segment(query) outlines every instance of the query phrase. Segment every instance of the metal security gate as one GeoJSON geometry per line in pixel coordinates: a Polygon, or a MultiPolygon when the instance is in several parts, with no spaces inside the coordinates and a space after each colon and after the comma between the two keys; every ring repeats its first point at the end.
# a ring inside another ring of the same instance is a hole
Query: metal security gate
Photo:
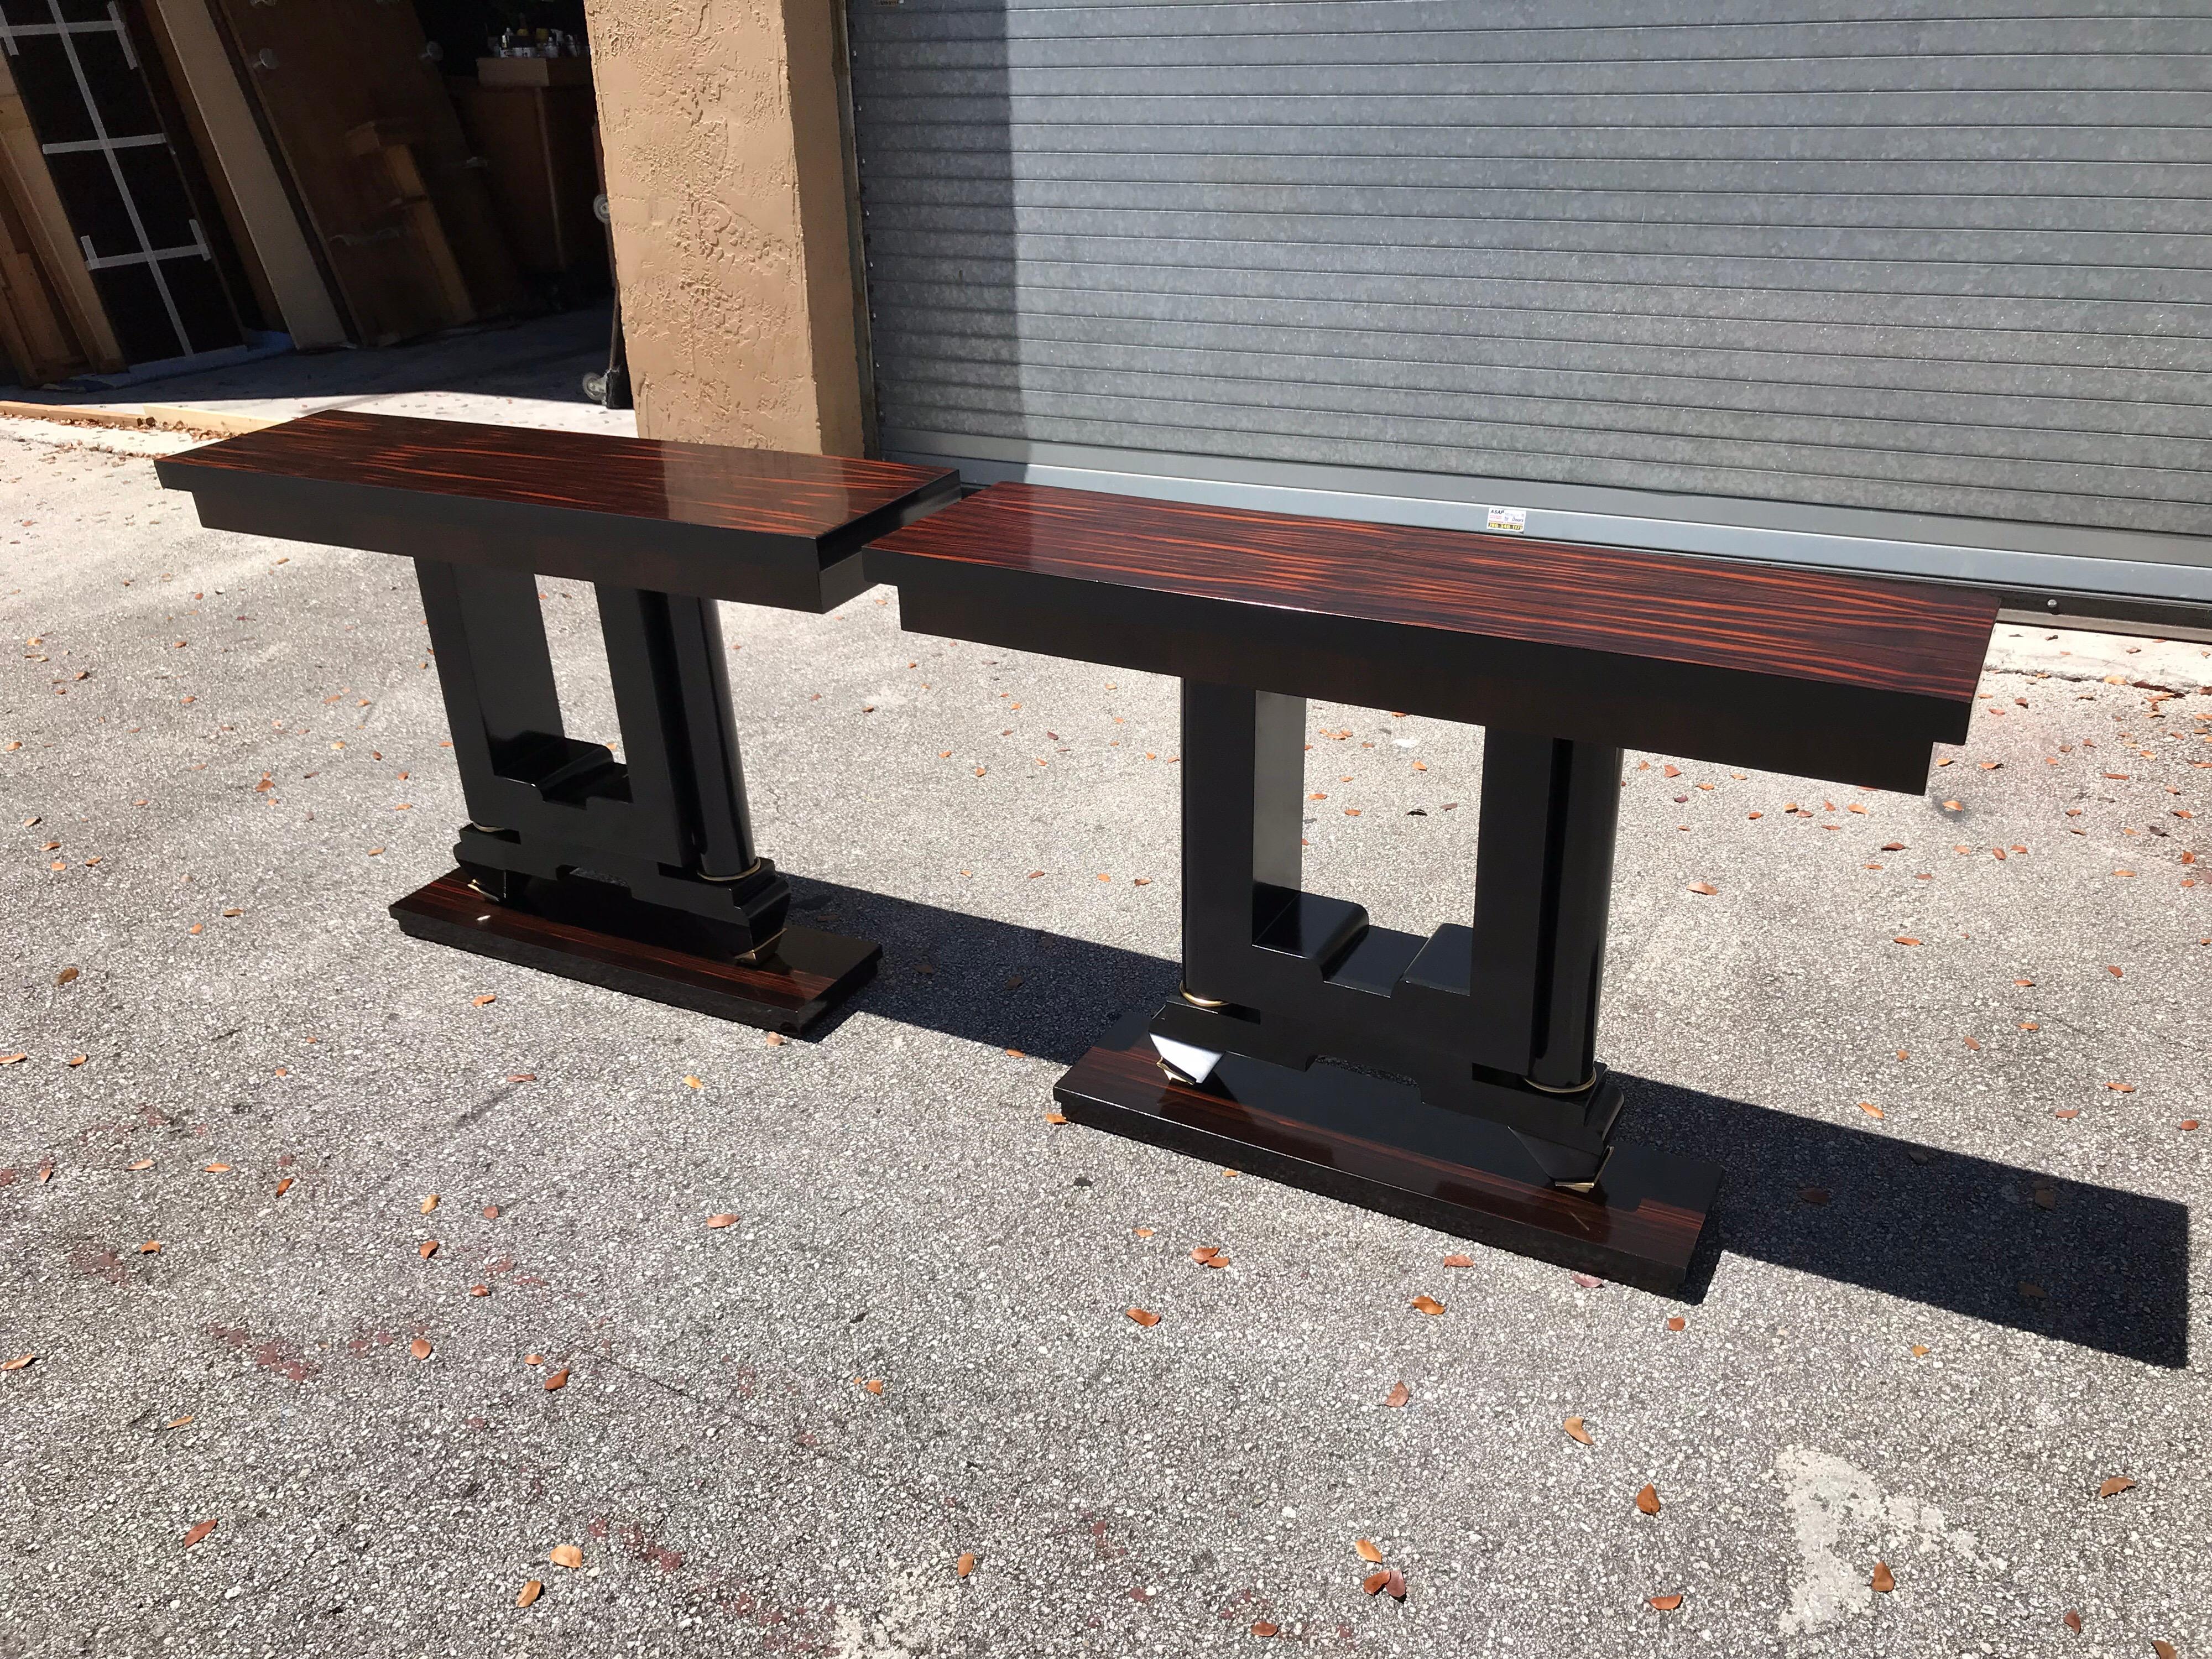
{"type": "Polygon", "coordinates": [[[969,472],[1382,517],[1966,578],[2072,610],[2212,597],[2212,0],[1179,0],[1137,4],[852,0],[848,30],[878,417],[886,455],[958,459],[969,472]]]}

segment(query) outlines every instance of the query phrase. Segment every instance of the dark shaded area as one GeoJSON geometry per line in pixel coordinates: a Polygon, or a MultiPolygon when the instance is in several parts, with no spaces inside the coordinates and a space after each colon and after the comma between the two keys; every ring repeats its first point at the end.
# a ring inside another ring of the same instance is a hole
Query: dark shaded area
{"type": "Polygon", "coordinates": [[[1709,1223],[1704,1262],[1693,1269],[1689,1294],[1698,1297],[1724,1250],[2003,1325],[2163,1366],[2183,1367],[2188,1360],[2189,1212],[2185,1205],[1918,1145],[1893,1134],[1831,1124],[1647,1079],[1622,1076],[1629,1097],[1622,1138],[1718,1161],[1729,1171],[1709,1223]]]}
{"type": "MultiPolygon", "coordinates": [[[[1620,1077],[1630,1097],[1620,1138],[1720,1163],[1728,1171],[1685,1294],[1699,1300],[1727,1252],[2163,1367],[2188,1363],[2189,1210],[2182,1204],[1923,1146],[1889,1133],[1826,1123],[1643,1078],[1620,1077]]],[[[1072,1065],[1121,1014],[1158,1005],[1178,988],[1178,964],[1158,957],[794,876],[794,911],[811,925],[873,938],[884,946],[879,977],[848,1006],[958,1037],[1072,1065]]],[[[831,1036],[843,1013],[816,1030],[817,1040],[831,1036]]]]}
{"type": "Polygon", "coordinates": [[[876,941],[884,951],[875,981],[810,1033],[810,1040],[828,1040],[854,1009],[957,1037],[1073,1066],[1120,1013],[1156,1006],[1180,986],[1179,964],[1146,955],[877,893],[809,879],[786,870],[794,895],[790,915],[794,922],[876,941]]]}

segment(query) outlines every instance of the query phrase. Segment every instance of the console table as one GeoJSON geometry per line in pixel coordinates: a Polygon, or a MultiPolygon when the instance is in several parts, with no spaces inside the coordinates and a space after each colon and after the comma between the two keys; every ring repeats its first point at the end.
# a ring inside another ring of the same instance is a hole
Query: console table
{"type": "Polygon", "coordinates": [[[1613,1139],[1624,1095],[1595,1054],[1623,746],[1920,793],[1934,742],[1963,740],[1996,607],[1990,596],[1939,586],[1001,483],[878,539],[866,554],[870,574],[897,585],[904,626],[922,632],[1173,676],[1182,680],[1183,987],[1178,999],[1124,1021],[1060,1079],[1054,1094],[1070,1118],[1659,1291],[1680,1286],[1722,1173],[1715,1165],[1613,1139]],[[1358,904],[1302,890],[1300,834],[1309,696],[1486,726],[1472,915],[1425,937],[1372,927],[1358,904]]]}
{"type": "Polygon", "coordinates": [[[400,555],[415,561],[470,820],[459,831],[455,870],[396,902],[391,911],[410,934],[782,1032],[800,1032],[867,979],[880,954],[875,944],[788,924],[788,883],[753,846],[715,600],[727,599],[821,613],[866,587],[862,544],[954,497],[955,474],[884,463],[331,410],[158,461],[161,483],[190,492],[206,526],[400,555]],[[623,741],[621,754],[565,732],[536,585],[541,573],[594,583],[623,741]]]}

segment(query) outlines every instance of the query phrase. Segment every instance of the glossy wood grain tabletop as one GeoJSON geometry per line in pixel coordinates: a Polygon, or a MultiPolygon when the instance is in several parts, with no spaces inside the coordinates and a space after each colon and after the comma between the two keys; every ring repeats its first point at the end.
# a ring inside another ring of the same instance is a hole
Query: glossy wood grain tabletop
{"type": "Polygon", "coordinates": [[[949,472],[884,462],[581,433],[331,410],[167,458],[163,481],[190,489],[189,470],[206,469],[580,511],[817,541],[934,485],[951,488],[949,472]]]}
{"type": "Polygon", "coordinates": [[[1001,483],[877,541],[871,550],[896,556],[880,568],[896,580],[896,562],[908,557],[1149,589],[1169,594],[1781,676],[1788,678],[1958,700],[1972,698],[1996,612],[1994,595],[1945,586],[1452,531],[1289,515],[1101,493],[1001,483]]]}

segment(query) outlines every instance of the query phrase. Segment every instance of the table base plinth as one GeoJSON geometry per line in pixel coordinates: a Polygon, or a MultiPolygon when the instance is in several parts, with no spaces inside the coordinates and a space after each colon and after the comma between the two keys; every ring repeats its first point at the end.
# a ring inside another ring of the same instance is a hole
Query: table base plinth
{"type": "Polygon", "coordinates": [[[1303,1071],[1229,1054],[1204,1086],[1176,1083],[1160,1068],[1141,1014],[1121,1022],[1058,1081],[1054,1097],[1071,1120],[1415,1222],[1449,1233],[1665,1295],[1680,1290],[1723,1174],[1719,1165],[1633,1145],[1615,1145],[1595,1193],[1583,1194],[1552,1186],[1505,1127],[1423,1103],[1414,1088],[1321,1064],[1303,1071]]]}
{"type": "Polygon", "coordinates": [[[587,880],[532,884],[530,902],[502,905],[483,896],[456,870],[427,884],[389,907],[404,932],[413,937],[646,999],[789,1035],[801,1035],[873,976],[881,952],[873,942],[799,927],[787,927],[757,963],[737,962],[716,951],[694,917],[633,900],[618,889],[587,880]]]}

